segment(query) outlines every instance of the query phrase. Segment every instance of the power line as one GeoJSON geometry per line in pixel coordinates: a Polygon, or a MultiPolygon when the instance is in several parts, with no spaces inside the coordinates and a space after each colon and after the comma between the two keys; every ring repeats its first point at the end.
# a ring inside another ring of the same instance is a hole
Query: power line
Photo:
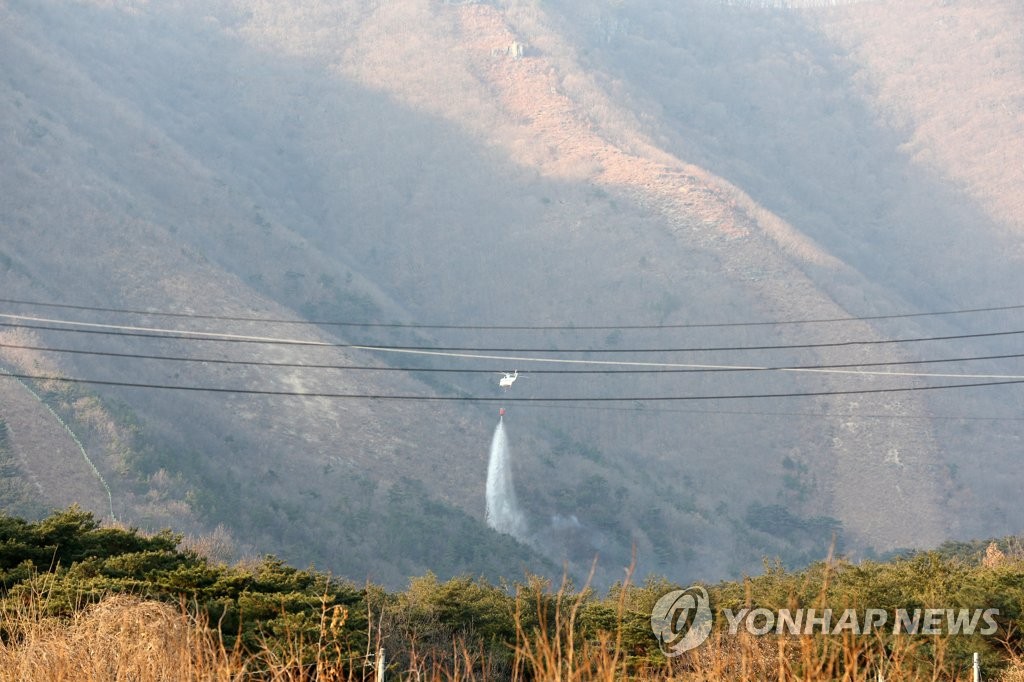
{"type": "Polygon", "coordinates": [[[498,347],[423,346],[342,343],[227,333],[85,322],[0,313],[0,318],[68,325],[78,325],[86,330],[23,323],[0,323],[0,326],[62,332],[165,339],[324,347],[386,352],[414,353],[434,355],[462,352],[533,352],[556,353],[659,353],[749,351],[806,349],[899,344],[998,337],[1024,334],[1024,330],[1019,330],[910,338],[854,340],[800,344],[663,348],[570,349],[498,347]]]}
{"type": "Polygon", "coordinates": [[[868,389],[781,393],[673,396],[593,397],[552,397],[546,398],[522,397],[438,396],[313,392],[300,392],[264,389],[249,389],[174,385],[63,377],[59,376],[10,373],[6,376],[32,380],[121,387],[248,395],[313,398],[444,402],[513,403],[594,403],[625,402],[629,403],[791,398],[873,394],[987,387],[1024,384],[1024,379],[1000,381],[868,389]]]}
{"type": "MultiPolygon", "coordinates": [[[[735,410],[702,410],[638,407],[610,406],[592,406],[568,405],[563,402],[549,403],[544,399],[535,399],[537,401],[519,405],[524,408],[568,409],[593,411],[624,412],[653,415],[668,414],[729,415],[762,416],[782,416],[824,418],[921,420],[936,421],[1024,421],[1024,417],[1012,417],[957,415],[858,414],[852,413],[775,411],[735,410]]],[[[150,388],[149,385],[124,382],[103,382],[55,377],[33,377],[2,371],[3,375],[18,379],[53,380],[85,384],[90,383],[111,384],[124,387],[150,388]]],[[[158,388],[199,391],[208,390],[199,387],[152,386],[158,388]]],[[[503,398],[483,399],[479,402],[505,402],[516,399],[503,398]]],[[[413,400],[421,399],[417,397],[398,397],[398,399],[413,400]]],[[[233,392],[248,393],[252,391],[224,389],[233,392]]],[[[381,396],[366,396],[367,399],[379,399],[381,396]]],[[[936,387],[937,388],[955,388],[960,386],[936,387]]],[[[1018,382],[999,382],[997,385],[1018,382]]],[[[924,390],[916,388],[907,390],[924,390]]],[[[626,401],[636,399],[620,399],[626,401]]]]}
{"type": "Polygon", "coordinates": [[[763,411],[749,410],[701,410],[669,408],[607,406],[585,406],[558,404],[531,403],[518,406],[524,408],[569,409],[574,410],[620,412],[655,415],[668,414],[769,416],[777,416],[887,420],[888,419],[908,420],[967,421],[1024,421],[1024,417],[1006,417],[961,415],[864,414],[825,412],[763,411]]]}
{"type": "MultiPolygon", "coordinates": [[[[429,347],[377,346],[307,341],[222,333],[173,330],[165,330],[189,336],[158,336],[158,338],[263,343],[339,348],[443,357],[521,362],[600,365],[607,366],[656,367],[709,370],[802,372],[815,373],[970,379],[1021,379],[1023,375],[891,372],[850,369],[794,368],[753,365],[738,365],[654,362],[648,361],[622,361],[494,355],[458,352],[451,350],[429,347]]],[[[137,336],[153,336],[149,332],[164,332],[160,329],[95,323],[58,322],[68,324],[81,324],[104,329],[78,329],[48,328],[58,331],[90,333],[132,337],[137,336]],[[141,333],[127,330],[146,330],[141,333]]],[[[1024,333],[1020,332],[997,332],[985,334],[967,335],[973,337],[1024,333]]],[[[0,326],[38,328],[37,326],[6,323],[0,323],[0,326]]],[[[0,314],[0,317],[19,318],[23,316],[0,314]]],[[[945,339],[953,337],[933,337],[927,340],[945,339]]],[[[568,352],[549,349],[545,352],[568,352]]],[[[875,341],[864,341],[869,344],[880,343],[875,341]]],[[[635,352],[654,352],[649,349],[635,352]]],[[[812,346],[794,346],[803,348],[812,346]]]]}
{"type": "MultiPolygon", "coordinates": [[[[473,368],[440,368],[325,364],[317,363],[263,361],[255,360],[237,360],[218,358],[203,358],[60,348],[30,345],[0,343],[0,348],[132,359],[246,366],[363,371],[391,371],[437,373],[473,373],[496,374],[500,370],[473,368]]],[[[600,375],[717,372],[799,371],[836,370],[852,368],[933,364],[945,364],[961,362],[1022,358],[1024,353],[999,355],[913,360],[814,365],[766,366],[762,367],[746,366],[674,366],[678,363],[665,363],[667,367],[659,369],[585,369],[529,370],[529,374],[596,374],[600,375]]],[[[982,378],[1001,379],[1024,378],[1024,375],[979,375],[877,372],[872,375],[919,376],[945,378],[982,378]]]]}
{"type": "Polygon", "coordinates": [[[230,316],[79,305],[0,298],[0,303],[72,310],[190,319],[245,322],[368,328],[395,328],[453,330],[539,331],[616,330],[642,330],[763,326],[772,326],[869,321],[996,312],[1024,309],[1024,304],[896,314],[766,321],[713,322],[646,325],[634,324],[604,325],[467,325],[424,323],[381,323],[240,316],[230,316]]]}

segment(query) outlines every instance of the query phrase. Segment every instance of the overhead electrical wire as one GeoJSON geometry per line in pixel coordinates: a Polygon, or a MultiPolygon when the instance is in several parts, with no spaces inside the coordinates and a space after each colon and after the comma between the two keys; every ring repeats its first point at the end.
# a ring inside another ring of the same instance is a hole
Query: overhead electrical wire
{"type": "MultiPolygon", "coordinates": [[[[986,379],[969,383],[858,389],[715,395],[607,397],[547,397],[440,395],[429,396],[358,393],[302,392],[280,390],[163,384],[30,374],[8,374],[19,379],[149,389],[311,398],[451,402],[522,403],[524,407],[553,407],[650,413],[704,411],[663,409],[614,405],[583,407],[571,403],[634,403],[795,398],[960,389],[1024,384],[1024,375],[972,374],[870,371],[864,368],[1014,359],[1024,357],[1024,353],[895,361],[810,365],[719,365],[641,361],[623,361],[478,354],[482,352],[605,353],[645,353],[780,350],[928,342],[1020,335],[1024,330],[1016,330],[913,338],[856,340],[801,344],[641,349],[472,348],[464,347],[379,345],[318,341],[312,340],[92,322],[0,313],[0,318],[19,320],[16,324],[0,322],[0,326],[63,332],[195,341],[219,341],[348,349],[464,359],[599,366],[603,369],[534,369],[527,372],[539,374],[639,374],[729,371],[776,371],[928,378],[986,379]],[[54,328],[33,323],[67,325],[54,328]]],[[[737,327],[840,322],[964,314],[1024,309],[1022,305],[859,317],[773,321],[663,325],[585,325],[555,326],[388,324],[238,317],[149,311],[0,299],[2,303],[114,313],[225,321],[329,326],[483,330],[675,329],[709,327],[737,327]]],[[[471,373],[494,373],[493,369],[445,367],[405,367],[201,358],[0,343],[0,347],[50,352],[149,360],[234,365],[346,370],[471,373]]],[[[927,415],[868,415],[821,413],[730,411],[727,413],[784,416],[818,416],[885,419],[1020,420],[1024,418],[927,415]]],[[[707,414],[724,413],[719,409],[707,414]]]]}
{"type": "MultiPolygon", "coordinates": [[[[221,358],[203,358],[61,348],[21,344],[0,343],[0,348],[130,359],[266,367],[363,371],[390,371],[440,373],[498,373],[498,370],[475,368],[441,368],[327,364],[321,363],[236,360],[221,358]]],[[[674,366],[679,363],[665,363],[667,367],[660,369],[547,369],[529,370],[530,374],[647,374],[715,372],[812,371],[838,370],[851,368],[937,364],[1024,358],[1024,353],[1012,354],[915,360],[815,365],[765,366],[674,366]]],[[[908,373],[878,372],[871,375],[914,376],[948,378],[1024,379],[1024,375],[908,373]]],[[[859,375],[865,372],[852,372],[859,375]]]]}
{"type": "MultiPolygon", "coordinates": [[[[20,323],[0,323],[0,326],[133,337],[139,336],[196,341],[234,341],[392,352],[466,359],[568,364],[581,364],[614,367],[645,368],[625,370],[530,370],[539,373],[607,373],[683,371],[768,371],[834,373],[858,375],[930,378],[987,379],[980,382],[919,386],[777,393],[681,396],[597,397],[562,398],[387,395],[389,394],[306,392],[219,387],[189,386],[26,374],[11,374],[26,379],[124,387],[257,395],[385,400],[453,401],[548,403],[613,402],[620,403],[808,397],[972,388],[1024,383],[1024,375],[970,374],[874,371],[862,369],[871,366],[891,366],[1018,358],[1024,354],[1013,354],[903,361],[804,366],[721,365],[641,361],[627,361],[488,355],[453,351],[477,349],[350,344],[217,332],[120,325],[0,313],[0,318],[20,320],[20,323]],[[71,327],[45,327],[25,322],[38,322],[67,325],[71,327]]],[[[52,348],[22,344],[0,344],[2,346],[53,352],[75,353],[140,359],[333,369],[488,372],[493,370],[446,368],[401,368],[251,361],[52,348]]],[[[1013,335],[1024,333],[1017,330],[917,338],[834,342],[819,344],[671,349],[581,349],[574,351],[558,349],[513,349],[536,352],[670,352],[722,350],[765,350],[904,343],[1013,335]]]]}
{"type": "Polygon", "coordinates": [[[94,306],[0,298],[0,303],[72,310],[189,319],[305,325],[371,328],[399,328],[418,329],[524,331],[639,330],[772,326],[869,321],[998,312],[1024,309],[1024,304],[956,309],[949,310],[877,315],[766,321],[714,322],[663,324],[569,325],[471,325],[416,323],[381,323],[240,316],[231,316],[94,306]]]}
{"type": "Polygon", "coordinates": [[[439,402],[520,403],[562,403],[623,402],[628,403],[792,398],[893,393],[988,387],[1024,384],[1024,379],[998,381],[902,387],[775,393],[673,396],[587,397],[500,397],[440,395],[436,396],[354,393],[302,392],[266,389],[251,389],[220,387],[192,386],[92,379],[51,375],[39,375],[11,372],[6,376],[37,381],[47,381],[120,387],[247,395],[337,399],[353,399],[439,402]]]}
{"type": "Polygon", "coordinates": [[[937,336],[890,339],[869,339],[796,344],[662,348],[569,349],[505,347],[422,346],[377,344],[343,343],[228,333],[88,322],[0,313],[0,318],[21,321],[12,323],[0,323],[0,326],[62,332],[150,338],[285,345],[306,346],[434,355],[441,353],[482,352],[533,352],[556,353],[662,353],[785,350],[904,344],[913,343],[1000,337],[1024,334],[1024,330],[1016,330],[937,336]],[[85,328],[56,327],[33,324],[38,323],[72,325],[85,328]]]}
{"type": "Polygon", "coordinates": [[[983,421],[993,422],[1010,421],[1024,421],[1024,417],[957,415],[942,414],[938,415],[881,414],[873,413],[860,414],[850,413],[824,412],[767,411],[761,410],[725,410],[721,409],[709,410],[684,409],[676,408],[576,405],[556,404],[546,404],[542,403],[523,404],[521,408],[538,408],[617,412],[626,412],[651,415],[676,414],[762,416],[779,417],[777,416],[820,418],[894,420],[983,421]]]}
{"type": "MultiPolygon", "coordinates": [[[[746,371],[768,371],[940,378],[1020,380],[1024,375],[902,372],[847,369],[784,367],[765,365],[742,365],[639,361],[627,361],[494,355],[487,355],[476,352],[491,349],[446,347],[422,347],[336,343],[227,333],[169,329],[128,325],[117,325],[34,317],[0,313],[1,318],[83,326],[89,329],[45,327],[50,330],[75,333],[80,332],[132,337],[156,334],[156,338],[243,342],[337,348],[455,358],[522,362],[599,365],[606,366],[746,371]]],[[[576,353],[611,352],[691,352],[699,350],[753,350],[811,348],[888,343],[902,343],[1024,334],[1023,330],[909,339],[833,342],[826,344],[792,344],[788,345],[675,349],[615,349],[571,351],[576,353]]],[[[521,352],[565,353],[570,351],[555,349],[512,349],[521,352]]],[[[0,326],[39,329],[38,325],[19,323],[0,323],[0,326]]]]}
{"type": "MultiPolygon", "coordinates": [[[[500,360],[511,362],[574,364],[627,367],[666,368],[687,369],[703,371],[767,371],[886,376],[976,379],[1024,379],[1024,375],[901,372],[846,369],[833,369],[813,367],[801,367],[711,364],[644,361],[603,360],[495,355],[441,351],[431,351],[388,346],[384,347],[352,345],[345,345],[341,347],[365,350],[454,358],[488,360],[500,360]]],[[[312,345],[329,347],[339,347],[335,345],[317,342],[312,345]]],[[[127,332],[124,336],[134,336],[127,332]]]]}
{"type": "MultiPolygon", "coordinates": [[[[519,407],[530,408],[565,409],[616,412],[627,412],[651,415],[676,414],[771,416],[784,416],[801,417],[894,420],[981,421],[995,422],[1006,421],[1024,421],[1024,417],[956,415],[868,414],[821,412],[766,411],[744,410],[701,410],[666,408],[612,406],[570,405],[563,403],[547,403],[541,398],[537,402],[523,404],[519,407]]],[[[26,379],[28,375],[14,375],[3,371],[4,376],[26,379]]],[[[87,381],[80,381],[76,383],[92,383],[87,381]]],[[[495,402],[505,400],[494,398],[495,402]]],[[[146,387],[139,385],[135,387],[146,387]]]]}

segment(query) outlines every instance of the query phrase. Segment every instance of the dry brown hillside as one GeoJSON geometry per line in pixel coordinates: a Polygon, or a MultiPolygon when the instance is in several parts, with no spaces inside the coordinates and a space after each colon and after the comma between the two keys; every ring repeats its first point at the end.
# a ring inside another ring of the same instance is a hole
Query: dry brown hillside
{"type": "Polygon", "coordinates": [[[1024,181],[1024,74],[1019,67],[1024,61],[1021,29],[1024,12],[1018,3],[940,3],[920,1],[868,6],[821,14],[818,18],[824,31],[852,55],[860,66],[877,112],[892,126],[909,132],[904,149],[914,162],[953,181],[965,188],[994,218],[1018,233],[1021,228],[1024,209],[1019,189],[1024,181]]]}
{"type": "MultiPolygon", "coordinates": [[[[694,323],[846,318],[1000,305],[1019,301],[1019,116],[1012,103],[1023,71],[1013,37],[1013,3],[857,3],[826,9],[754,9],[703,2],[350,2],[232,0],[151,4],[47,1],[0,3],[0,288],[3,298],[226,317],[345,322],[347,326],[196,319],[0,304],[0,313],[306,340],[334,347],[212,342],[33,330],[39,346],[123,355],[37,353],[58,374],[134,383],[374,396],[378,399],[230,394],[81,384],[46,398],[83,438],[126,521],[199,531],[226,523],[240,547],[395,584],[414,572],[506,574],[584,567],[601,555],[601,580],[615,578],[636,544],[642,569],[678,577],[738,574],[772,554],[796,564],[821,557],[833,539],[857,556],[951,537],[1012,532],[1024,518],[1001,503],[1020,482],[1012,461],[1020,389],[1009,387],[875,394],[842,393],[953,382],[955,378],[783,372],[541,373],[573,367],[524,359],[546,357],[762,367],[874,364],[873,369],[1014,375],[1016,360],[911,366],[877,364],[1013,353],[1015,337],[889,344],[880,341],[1012,329],[1020,313],[860,320],[806,325],[686,326],[694,323]],[[802,399],[506,403],[518,487],[535,536],[530,548],[492,531],[483,522],[487,450],[497,405],[432,399],[680,397],[807,393],[802,399]],[[493,349],[489,360],[374,352],[345,344],[493,349]],[[284,367],[129,358],[133,353],[289,365],[284,367]],[[496,387],[496,372],[515,369],[529,376],[506,395],[496,387]],[[470,328],[359,327],[359,322],[460,324],[470,328]],[[655,354],[643,349],[732,348],[655,354]]],[[[31,374],[37,367],[0,347],[3,366],[31,374]]],[[[42,472],[22,455],[28,477],[42,472]]]]}

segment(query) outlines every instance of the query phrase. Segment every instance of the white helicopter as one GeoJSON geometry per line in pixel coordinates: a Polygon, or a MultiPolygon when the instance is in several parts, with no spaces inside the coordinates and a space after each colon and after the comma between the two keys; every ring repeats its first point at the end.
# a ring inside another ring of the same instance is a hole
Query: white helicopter
{"type": "Polygon", "coordinates": [[[517,370],[512,373],[503,372],[502,376],[499,380],[499,387],[506,389],[510,388],[517,379],[518,377],[518,372],[517,370]]]}

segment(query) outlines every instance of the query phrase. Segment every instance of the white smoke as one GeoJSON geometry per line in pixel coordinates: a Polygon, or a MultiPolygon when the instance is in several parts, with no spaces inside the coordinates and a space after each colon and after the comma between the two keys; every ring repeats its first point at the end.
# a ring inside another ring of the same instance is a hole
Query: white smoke
{"type": "Polygon", "coordinates": [[[527,528],[525,518],[519,508],[513,484],[508,444],[502,420],[500,418],[491,443],[486,490],[486,522],[493,529],[499,532],[508,534],[523,542],[527,541],[527,528]]]}

